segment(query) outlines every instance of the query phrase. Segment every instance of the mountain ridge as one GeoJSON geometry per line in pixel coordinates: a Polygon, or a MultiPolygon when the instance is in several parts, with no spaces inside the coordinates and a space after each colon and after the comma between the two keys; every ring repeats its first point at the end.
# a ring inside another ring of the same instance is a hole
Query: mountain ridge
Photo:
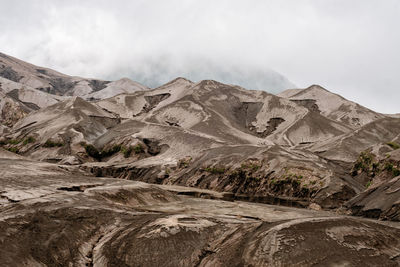
{"type": "Polygon", "coordinates": [[[0,56],[0,120],[0,265],[65,266],[232,266],[371,265],[398,265],[400,246],[400,117],[372,111],[316,85],[303,89],[292,89],[276,95],[260,90],[251,90],[213,80],[192,81],[179,77],[157,88],[148,88],[126,78],[114,82],[66,76],[50,70],[40,73],[35,66],[20,63],[27,68],[18,72],[19,61],[7,59],[14,65],[4,67],[4,56],[0,56]]]}
{"type": "MultiPolygon", "coordinates": [[[[56,96],[2,77],[5,103],[14,109],[14,113],[3,111],[8,124],[2,127],[2,141],[4,148],[34,160],[65,164],[80,165],[86,170],[100,175],[130,177],[138,170],[141,174],[134,179],[154,183],[194,186],[214,190],[227,190],[237,194],[273,194],[275,198],[290,198],[296,201],[317,204],[326,209],[339,208],[346,202],[363,191],[363,184],[351,177],[349,166],[361,152],[370,147],[393,140],[399,119],[372,111],[316,85],[303,89],[290,89],[277,95],[257,90],[248,90],[236,85],[225,84],[214,80],[204,80],[195,83],[182,77],[178,77],[152,90],[126,78],[105,84],[93,82],[99,89],[89,94],[84,90],[81,96],[56,96]],[[249,184],[235,176],[237,172],[251,176],[265,174],[266,180],[256,180],[249,184]],[[239,170],[247,162],[254,162],[261,171],[239,170]],[[305,181],[295,185],[292,177],[306,177],[305,181]],[[208,169],[225,169],[222,173],[203,172],[208,169]],[[186,161],[187,169],[182,169],[178,166],[186,161]],[[27,99],[33,101],[31,107],[25,103],[27,99]],[[342,195],[337,199],[332,199],[331,195],[342,195]],[[237,149],[249,152],[240,155],[237,149]],[[192,159],[202,163],[192,165],[192,159]],[[279,181],[279,188],[274,185],[275,181],[279,181]]],[[[37,74],[37,70],[31,65],[11,59],[37,74]]]]}

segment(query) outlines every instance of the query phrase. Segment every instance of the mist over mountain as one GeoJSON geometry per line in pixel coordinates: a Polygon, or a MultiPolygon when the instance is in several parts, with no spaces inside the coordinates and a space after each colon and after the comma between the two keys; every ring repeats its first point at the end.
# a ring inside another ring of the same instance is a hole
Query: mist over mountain
{"type": "Polygon", "coordinates": [[[254,79],[272,70],[282,74],[301,89],[312,84],[318,84],[367,107],[385,113],[396,113],[398,103],[394,100],[400,97],[398,73],[400,66],[400,56],[397,52],[400,45],[400,33],[397,29],[400,22],[400,4],[397,0],[376,1],[372,0],[336,1],[294,0],[279,1],[275,0],[246,2],[237,0],[225,1],[184,1],[172,0],[134,1],[116,0],[112,2],[101,0],[73,1],[59,1],[40,0],[36,1],[3,1],[2,7],[5,11],[0,18],[0,46],[5,53],[40,66],[46,66],[70,75],[107,80],[116,80],[125,77],[135,80],[151,87],[160,85],[176,77],[183,76],[195,81],[213,79],[228,83],[235,83],[248,88],[268,87],[268,81],[258,82],[254,79]],[[244,79],[228,76],[227,71],[239,73],[244,79]],[[208,69],[217,70],[211,73],[208,69]]]}
{"type": "Polygon", "coordinates": [[[262,90],[273,93],[277,93],[287,89],[295,88],[296,86],[287,78],[278,72],[262,67],[248,66],[245,64],[234,63],[221,61],[209,60],[202,58],[188,58],[183,61],[175,60],[169,57],[162,57],[153,60],[155,61],[147,60],[139,63],[117,68],[112,73],[105,75],[104,79],[116,79],[122,76],[127,77],[147,86],[153,88],[160,86],[172,80],[177,77],[185,77],[195,82],[203,80],[216,80],[225,83],[238,85],[247,88],[257,90],[262,90]]]}

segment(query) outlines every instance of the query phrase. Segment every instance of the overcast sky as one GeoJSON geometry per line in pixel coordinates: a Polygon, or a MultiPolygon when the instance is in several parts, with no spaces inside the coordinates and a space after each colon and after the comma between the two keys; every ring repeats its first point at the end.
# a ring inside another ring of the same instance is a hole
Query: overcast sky
{"type": "MultiPolygon", "coordinates": [[[[290,83],[270,70],[276,71],[301,88],[314,84],[319,84],[331,91],[380,112],[400,113],[400,0],[294,0],[260,1],[212,0],[160,0],[104,1],[98,0],[62,1],[50,0],[22,1],[0,0],[0,51],[35,64],[52,68],[67,74],[106,79],[116,79],[127,76],[140,82],[153,86],[178,76],[186,75],[190,78],[212,78],[235,82],[248,87],[262,87],[264,82],[255,84],[254,80],[275,79],[271,84],[282,82],[287,87],[290,83]]],[[[275,92],[283,88],[266,88],[264,89],[275,92]]]]}

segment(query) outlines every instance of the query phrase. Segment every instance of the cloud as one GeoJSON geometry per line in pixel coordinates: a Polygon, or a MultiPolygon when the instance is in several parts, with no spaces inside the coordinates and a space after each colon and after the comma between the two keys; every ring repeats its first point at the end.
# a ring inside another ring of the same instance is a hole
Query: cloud
{"type": "Polygon", "coordinates": [[[382,112],[400,112],[396,99],[400,97],[399,71],[400,67],[400,32],[397,28],[400,23],[400,2],[393,0],[382,1],[374,0],[324,0],[247,1],[231,0],[211,1],[179,0],[93,1],[49,1],[39,0],[35,1],[3,1],[0,22],[0,46],[3,52],[39,65],[50,67],[67,74],[108,79],[116,79],[126,76],[148,85],[154,86],[179,76],[185,76],[194,80],[210,78],[241,85],[253,89],[263,89],[274,92],[293,85],[288,80],[272,70],[281,73],[299,87],[306,87],[312,84],[320,84],[330,90],[369,107],[382,112]]]}

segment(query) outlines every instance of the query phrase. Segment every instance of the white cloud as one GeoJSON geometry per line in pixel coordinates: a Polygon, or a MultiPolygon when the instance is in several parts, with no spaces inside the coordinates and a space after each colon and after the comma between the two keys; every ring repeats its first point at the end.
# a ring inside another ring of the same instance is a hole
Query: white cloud
{"type": "Polygon", "coordinates": [[[397,102],[400,96],[400,54],[397,49],[400,45],[400,2],[395,0],[324,0],[249,1],[229,0],[213,1],[209,0],[197,1],[193,0],[81,1],[5,1],[0,1],[1,14],[0,21],[0,47],[1,51],[36,64],[50,67],[68,74],[109,79],[115,79],[125,76],[147,83],[161,83],[182,74],[196,79],[211,78],[241,83],[248,87],[265,87],[270,68],[282,73],[298,86],[303,87],[317,83],[335,92],[369,107],[384,112],[400,112],[397,102]]]}

